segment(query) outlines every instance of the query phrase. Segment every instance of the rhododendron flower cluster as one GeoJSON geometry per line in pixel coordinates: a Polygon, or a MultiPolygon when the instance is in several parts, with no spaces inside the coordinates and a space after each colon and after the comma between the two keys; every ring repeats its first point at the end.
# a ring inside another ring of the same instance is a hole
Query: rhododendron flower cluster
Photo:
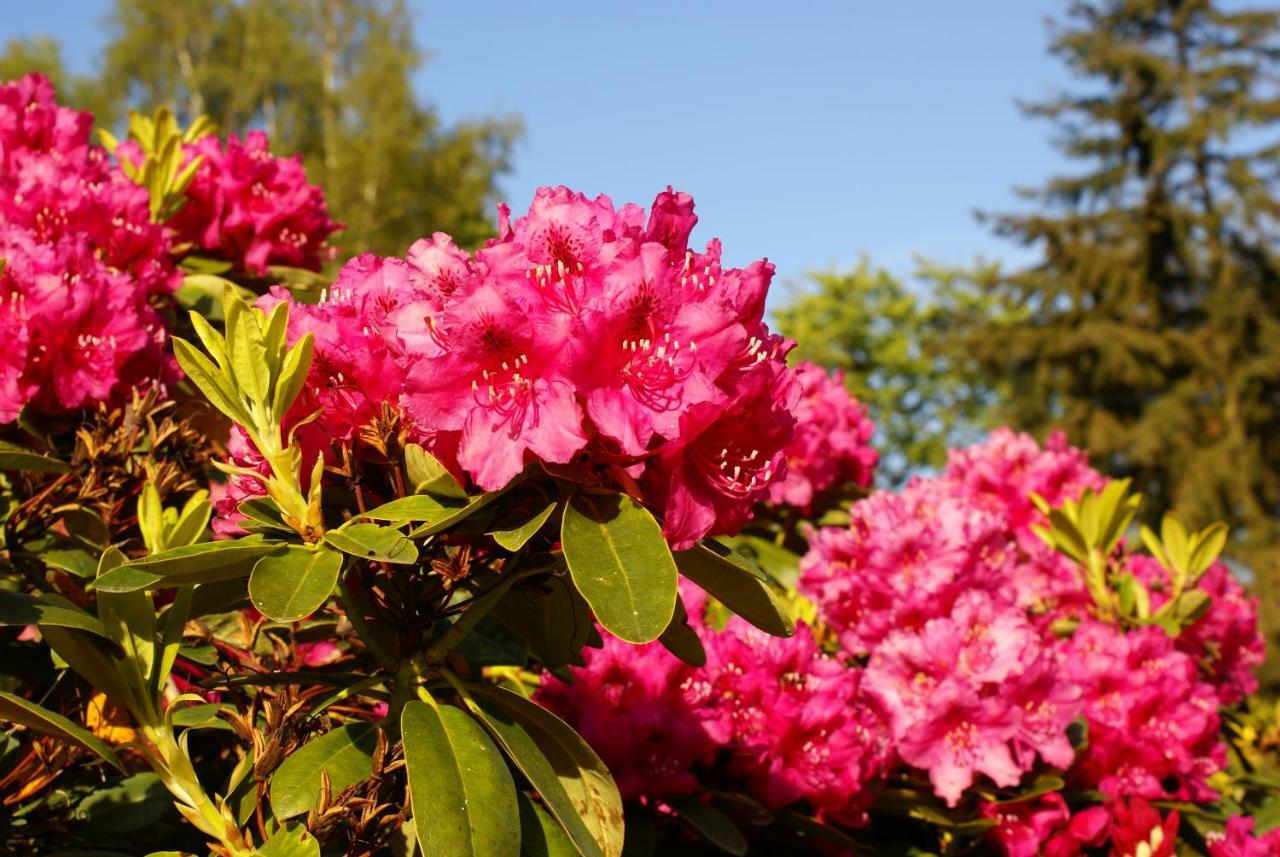
{"type": "Polygon", "coordinates": [[[1039,758],[1059,769],[1070,765],[1074,755],[1065,731],[1081,707],[1079,689],[1055,679],[1062,666],[1019,609],[997,602],[983,590],[971,590],[957,599],[950,615],[929,620],[920,630],[895,630],[876,649],[869,664],[866,684],[889,713],[891,732],[900,757],[910,765],[928,771],[937,794],[954,806],[979,772],[1000,786],[1014,787],[1039,758]]]}
{"type": "Polygon", "coordinates": [[[322,189],[308,182],[300,158],[272,156],[265,133],[254,130],[242,137],[232,133],[224,142],[216,135],[207,135],[186,146],[188,159],[201,158],[195,177],[186,192],[187,202],[171,221],[179,243],[188,242],[233,264],[235,269],[262,276],[272,264],[318,270],[335,252],[326,239],[342,226],[330,218],[322,189]]]}
{"type": "Polygon", "coordinates": [[[103,149],[90,145],[91,115],[57,105],[51,83],[40,75],[30,75],[0,87],[0,257],[5,261],[0,280],[0,333],[5,339],[0,365],[0,422],[13,421],[25,406],[50,414],[118,398],[133,386],[169,376],[172,362],[166,355],[167,332],[148,299],[174,291],[179,281],[169,255],[170,243],[163,227],[150,222],[148,192],[131,181],[109,160],[103,149]]]}
{"type": "Polygon", "coordinates": [[[707,664],[697,669],[681,662],[656,643],[633,647],[605,634],[603,649],[585,651],[586,666],[572,668],[573,684],[549,677],[537,693],[536,700],[564,716],[589,741],[612,770],[624,796],[660,800],[699,791],[700,778],[719,758],[727,759],[729,776],[740,779],[761,803],[774,809],[804,800],[818,816],[851,825],[861,824],[874,793],[872,785],[884,775],[890,758],[883,722],[861,687],[861,673],[822,653],[808,627],[801,625],[793,638],[779,638],[764,634],[736,617],[718,632],[694,615],[691,624],[706,646],[707,664]]]}
{"type": "MultiPolygon", "coordinates": [[[[937,477],[915,480],[898,493],[879,492],[853,505],[849,527],[819,530],[801,564],[800,591],[809,597],[848,653],[870,658],[866,683],[888,714],[900,759],[929,773],[938,794],[953,805],[978,773],[1003,786],[1014,785],[1039,759],[1069,773],[1074,783],[1114,797],[1212,800],[1208,779],[1225,765],[1227,751],[1219,738],[1218,704],[1232,703],[1257,686],[1251,672],[1263,659],[1255,607],[1221,562],[1211,567],[1199,584],[1213,597],[1208,610],[1176,638],[1155,625],[1127,630],[1092,618],[1093,602],[1079,567],[1047,547],[1031,528],[1044,520],[1031,498],[1035,494],[1054,506],[1105,484],[1081,454],[1055,435],[1043,450],[1028,436],[998,429],[987,443],[953,453],[945,471],[937,477]],[[1066,727],[1079,713],[1088,725],[1088,746],[1078,757],[1066,741],[1066,727]]],[[[1168,600],[1166,573],[1153,559],[1127,553],[1120,561],[1150,588],[1153,611],[1168,600]]]]}
{"type": "MultiPolygon", "coordinates": [[[[361,256],[347,265],[320,304],[296,306],[290,316],[290,336],[316,335],[310,389],[293,410],[298,421],[319,409],[324,437],[344,437],[389,403],[412,419],[412,431],[437,457],[483,490],[501,489],[532,461],[571,471],[578,479],[638,488],[663,515],[666,535],[674,547],[688,547],[705,534],[735,531],[784,470],[800,386],[783,359],[792,344],[769,332],[763,320],[764,299],[774,268],[764,260],[740,269],[723,266],[718,240],[699,253],[687,246],[696,219],[691,197],[669,190],[658,195],[648,216],[636,205],[616,208],[606,196],[591,199],[562,187],[539,189],[528,213],[512,222],[502,206],[498,235],[472,256],[441,233],[415,243],[403,260],[361,256]]],[[[277,289],[262,305],[289,298],[277,289]]]]}
{"type": "Polygon", "coordinates": [[[869,445],[875,428],[864,407],[849,394],[844,384],[844,372],[831,373],[814,363],[802,362],[794,368],[802,393],[794,412],[797,420],[797,428],[791,441],[785,448],[787,470],[784,479],[774,481],[769,494],[770,503],[790,505],[806,513],[811,511],[815,497],[828,489],[848,482],[864,488],[870,485],[879,454],[869,445]]]}

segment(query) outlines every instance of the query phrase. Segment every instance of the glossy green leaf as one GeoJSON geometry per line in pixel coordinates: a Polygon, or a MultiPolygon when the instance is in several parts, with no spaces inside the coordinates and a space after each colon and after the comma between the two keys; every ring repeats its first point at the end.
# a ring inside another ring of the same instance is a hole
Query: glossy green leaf
{"type": "Polygon", "coordinates": [[[286,414],[303,388],[313,358],[314,344],[313,334],[307,333],[286,352],[273,398],[273,412],[278,415],[286,414]]]}
{"type": "Polygon", "coordinates": [[[455,501],[442,501],[435,497],[424,494],[417,494],[397,499],[360,514],[360,518],[389,521],[438,521],[457,511],[461,506],[455,501]]]}
{"type": "Polygon", "coordinates": [[[744,857],[748,849],[748,843],[731,819],[719,810],[695,797],[686,797],[673,801],[673,805],[682,819],[708,842],[720,850],[736,857],[744,857]]]}
{"type": "Polygon", "coordinates": [[[108,592],[126,592],[140,589],[224,580],[248,575],[259,558],[278,549],[279,542],[241,540],[208,542],[171,549],[160,553],[134,560],[101,576],[97,582],[98,590],[108,592]]]}
{"type": "Polygon", "coordinates": [[[57,473],[69,472],[71,468],[67,463],[8,442],[0,441],[0,471],[15,471],[57,473]]]}
{"type": "Polygon", "coordinates": [[[517,589],[509,593],[493,608],[492,615],[527,644],[536,658],[550,670],[570,664],[582,665],[581,650],[586,645],[593,626],[589,608],[567,578],[552,575],[534,587],[517,589]]]}
{"type": "Polygon", "coordinates": [[[536,703],[512,692],[487,684],[472,685],[470,691],[477,700],[498,706],[507,712],[526,729],[555,771],[578,813],[606,857],[619,857],[622,852],[624,837],[622,799],[608,769],[586,742],[566,723],[536,703]]]}
{"type": "Polygon", "coordinates": [[[418,444],[410,443],[405,447],[405,469],[414,493],[433,494],[442,497],[463,500],[467,499],[466,492],[444,465],[418,444]]]}
{"type": "Polygon", "coordinates": [[[109,641],[113,640],[104,625],[95,617],[77,607],[58,605],[35,596],[6,590],[0,590],[0,626],[24,626],[32,624],[73,628],[90,633],[109,641]]]}
{"type": "Polygon", "coordinates": [[[503,494],[499,491],[487,493],[470,498],[466,505],[456,508],[446,516],[438,520],[425,523],[413,530],[410,534],[413,538],[434,534],[448,529],[465,520],[486,507],[503,494]]]}
{"type": "Polygon", "coordinates": [[[518,794],[521,835],[521,857],[577,857],[580,853],[563,829],[544,807],[522,792],[518,794]]]}
{"type": "Polygon", "coordinates": [[[459,708],[413,700],[404,707],[401,717],[401,731],[417,836],[424,854],[457,857],[517,857],[520,852],[520,826],[514,781],[498,749],[478,723],[459,708]]]}
{"type": "Polygon", "coordinates": [[[706,664],[707,656],[700,638],[689,624],[687,612],[681,600],[678,596],[675,611],[670,624],[658,639],[665,649],[683,662],[695,667],[700,667],[706,664]]]}
{"type": "Polygon", "coordinates": [[[238,395],[224,376],[220,368],[214,365],[208,358],[192,345],[179,337],[173,337],[172,342],[175,356],[186,377],[195,385],[213,406],[234,422],[248,426],[253,420],[238,395]]]}
{"type": "MultiPolygon", "coordinates": [[[[119,651],[119,647],[97,636],[70,627],[44,626],[41,632],[44,640],[64,662],[91,684],[114,701],[123,705],[134,705],[135,698],[120,676],[114,655],[119,651]]],[[[52,600],[54,596],[48,595],[45,599],[52,600]]]]}
{"type": "Polygon", "coordinates": [[[657,639],[667,627],[674,612],[678,577],[675,561],[659,525],[650,512],[629,496],[615,495],[580,495],[566,505],[561,530],[562,548],[574,582],[601,624],[613,634],[626,641],[639,644],[657,639]]]}
{"type": "Polygon", "coordinates": [[[289,545],[259,559],[249,580],[248,591],[255,607],[266,616],[276,621],[289,622],[298,620],[312,613],[325,603],[332,592],[343,564],[343,553],[321,546],[314,548],[295,545],[289,545]]]}
{"type": "Polygon", "coordinates": [[[559,823],[584,857],[603,857],[603,852],[560,780],[557,772],[524,724],[514,717],[508,709],[492,702],[481,700],[474,704],[473,712],[515,765],[539,794],[547,808],[559,823]]]}
{"type": "Polygon", "coordinates": [[[325,542],[345,553],[363,559],[398,564],[412,564],[418,560],[418,548],[403,532],[393,527],[364,523],[346,524],[339,529],[327,531],[324,535],[325,542]]]}
{"type": "Polygon", "coordinates": [[[61,715],[43,708],[21,697],[0,691],[0,720],[22,725],[34,730],[82,747],[92,752],[118,769],[125,770],[114,753],[106,743],[83,727],[61,715]]]}
{"type": "Polygon", "coordinates": [[[212,507],[207,490],[201,490],[192,495],[177,514],[175,520],[166,527],[165,539],[167,547],[177,547],[190,545],[204,540],[208,535],[208,527],[212,512],[212,507]]]}
{"type": "Polygon", "coordinates": [[[328,772],[332,794],[336,794],[351,785],[367,780],[372,772],[372,758],[377,742],[377,727],[366,722],[342,726],[310,741],[287,757],[271,778],[270,795],[272,810],[277,818],[287,819],[308,813],[317,806],[321,785],[321,771],[328,772]]]}
{"type": "Polygon", "coordinates": [[[318,840],[301,823],[290,823],[284,825],[256,850],[257,857],[320,857],[320,848],[318,840]]]}
{"type": "Polygon", "coordinates": [[[772,635],[786,637],[794,634],[794,622],[787,609],[764,577],[743,559],[716,542],[705,542],[687,550],[676,553],[676,562],[682,574],[751,624],[772,635]]]}
{"type": "Polygon", "coordinates": [[[509,522],[510,526],[494,530],[489,533],[499,545],[509,551],[514,552],[519,550],[535,535],[541,530],[556,509],[557,502],[553,501],[540,508],[535,507],[529,510],[530,514],[521,516],[522,520],[509,522]]]}
{"type": "Polygon", "coordinates": [[[153,482],[148,481],[144,486],[137,505],[137,516],[139,528],[148,552],[155,553],[162,551],[165,546],[165,530],[162,505],[158,490],[153,482]]]}

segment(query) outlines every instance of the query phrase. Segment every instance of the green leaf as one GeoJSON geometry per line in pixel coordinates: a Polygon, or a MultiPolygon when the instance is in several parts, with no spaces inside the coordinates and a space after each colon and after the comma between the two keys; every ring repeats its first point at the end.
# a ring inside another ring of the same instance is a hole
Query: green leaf
{"type": "Polygon", "coordinates": [[[492,613],[506,627],[526,642],[537,659],[550,670],[570,664],[582,665],[581,650],[586,645],[590,631],[593,627],[589,609],[570,581],[560,576],[551,576],[536,587],[522,588],[508,593],[493,609],[492,613]]]}
{"type": "MultiPolygon", "coordinates": [[[[125,653],[118,670],[127,683],[141,696],[147,695],[147,680],[155,661],[156,614],[152,598],[144,591],[118,592],[98,591],[99,618],[125,653]]],[[[98,579],[123,563],[127,557],[116,547],[112,546],[102,554],[98,571],[98,579]]]]}
{"type": "MultiPolygon", "coordinates": [[[[243,501],[237,507],[237,511],[249,518],[252,523],[259,525],[259,529],[280,531],[292,534],[297,531],[284,522],[280,509],[269,497],[259,497],[243,501]]],[[[248,521],[243,525],[248,529],[248,521]]]]}
{"type": "Polygon", "coordinates": [[[335,795],[347,787],[367,780],[372,774],[372,758],[377,742],[377,726],[366,723],[356,723],[342,726],[312,740],[288,756],[270,779],[270,797],[272,809],[277,818],[286,819],[306,814],[317,806],[321,785],[321,771],[329,774],[331,793],[335,795]]]}
{"type": "Polygon", "coordinates": [[[277,549],[280,543],[245,539],[201,543],[175,548],[132,561],[103,575],[97,582],[98,590],[108,592],[125,592],[141,589],[231,579],[248,575],[259,558],[277,549]]]}
{"type": "Polygon", "coordinates": [[[1226,546],[1229,534],[1228,526],[1218,521],[1196,534],[1188,569],[1193,579],[1197,579],[1205,573],[1218,558],[1226,546]]]}
{"type": "Polygon", "coordinates": [[[426,493],[448,498],[466,500],[467,496],[463,488],[443,464],[418,444],[410,443],[405,448],[405,465],[406,473],[415,493],[426,493]]]}
{"type": "Polygon", "coordinates": [[[0,471],[13,471],[61,473],[69,472],[71,468],[67,463],[45,455],[40,454],[8,442],[0,441],[0,471]]]}
{"type": "Polygon", "coordinates": [[[743,559],[720,544],[711,540],[676,554],[676,562],[682,574],[713,596],[735,613],[756,627],[774,636],[789,637],[794,633],[794,622],[787,609],[764,577],[743,559]]]}
{"type": "Polygon", "coordinates": [[[666,650],[683,662],[695,667],[701,667],[706,664],[707,656],[700,638],[689,624],[687,611],[681,599],[677,597],[676,610],[668,627],[658,639],[666,650]]]}
{"type": "Polygon", "coordinates": [[[112,750],[106,743],[83,727],[61,715],[43,708],[21,697],[0,691],[0,719],[27,727],[89,750],[121,771],[125,770],[112,750]]]}
{"type": "Polygon", "coordinates": [[[280,622],[296,621],[312,613],[325,603],[332,592],[343,564],[343,554],[322,546],[313,548],[294,545],[289,545],[259,559],[249,580],[248,591],[255,607],[266,616],[280,622]]]}
{"type": "Polygon", "coordinates": [[[219,369],[208,358],[192,345],[179,337],[172,337],[175,356],[186,377],[192,381],[214,407],[235,423],[247,426],[252,424],[252,418],[235,391],[219,369]]]}
{"type": "Polygon", "coordinates": [[[358,558],[395,564],[412,564],[418,560],[418,548],[405,534],[396,528],[365,523],[345,524],[339,529],[326,531],[323,539],[335,548],[358,558]]]}
{"type": "Polygon", "coordinates": [[[608,495],[579,495],[566,505],[561,528],[562,547],[573,581],[602,625],[619,638],[637,644],[650,642],[658,638],[669,624],[675,608],[678,577],[675,561],[659,525],[648,510],[625,494],[608,495]]]}
{"type": "Polygon", "coordinates": [[[526,794],[522,792],[517,795],[519,807],[521,832],[521,857],[577,857],[580,853],[565,832],[543,806],[535,802],[526,794]]]}
{"type": "Polygon", "coordinates": [[[137,517],[144,543],[150,553],[157,553],[165,548],[165,530],[162,505],[158,490],[153,482],[148,481],[144,486],[137,505],[137,517]]]}
{"type": "Polygon", "coordinates": [[[297,823],[289,823],[277,830],[256,852],[257,857],[320,857],[320,847],[318,841],[307,829],[304,825],[297,823]]]}
{"type": "Polygon", "coordinates": [[[7,590],[0,590],[0,626],[24,626],[32,624],[73,628],[90,633],[114,643],[106,628],[97,618],[74,606],[61,606],[34,596],[7,590]]]}
{"type": "Polygon", "coordinates": [[[458,708],[414,700],[405,705],[401,717],[401,731],[417,836],[424,853],[464,857],[514,857],[520,853],[520,829],[514,781],[500,753],[478,723],[458,708]]]}
{"type": "Polygon", "coordinates": [[[608,769],[586,742],[570,727],[556,716],[537,704],[519,695],[488,684],[478,684],[470,687],[470,691],[476,699],[499,706],[525,727],[555,771],[576,809],[606,857],[619,857],[622,852],[624,837],[622,799],[608,769]]]}
{"type": "MultiPolygon", "coordinates": [[[[237,295],[232,299],[237,306],[226,316],[226,329],[227,349],[233,377],[239,388],[244,391],[249,400],[260,407],[259,413],[264,413],[271,404],[270,392],[270,367],[261,322],[261,313],[243,302],[237,295]]],[[[235,294],[228,290],[229,295],[235,294]]]]}
{"type": "Polygon", "coordinates": [[[726,815],[714,807],[694,797],[676,799],[672,804],[683,820],[712,845],[725,852],[740,857],[747,854],[748,844],[744,836],[726,815]]]}
{"type": "Polygon", "coordinates": [[[304,385],[313,359],[314,345],[313,333],[308,332],[286,352],[276,384],[276,388],[273,397],[273,413],[279,418],[283,417],[296,400],[304,385]]]}
{"type": "Polygon", "coordinates": [[[166,544],[170,547],[179,547],[196,543],[205,538],[212,511],[212,505],[208,498],[208,491],[202,490],[192,495],[184,505],[173,523],[166,530],[166,544]]]}
{"type": "Polygon", "coordinates": [[[39,550],[39,557],[47,566],[65,571],[75,576],[83,578],[92,578],[96,573],[98,562],[97,555],[81,547],[50,547],[39,550]]]}
{"type": "Polygon", "coordinates": [[[473,703],[473,712],[541,797],[547,808],[564,829],[583,857],[603,857],[603,852],[560,780],[557,772],[525,726],[506,709],[493,703],[481,700],[473,703]]]}
{"type": "Polygon", "coordinates": [[[416,538],[437,533],[445,530],[466,519],[487,506],[503,494],[502,490],[483,494],[470,498],[466,505],[455,509],[449,514],[438,520],[425,523],[412,531],[409,536],[416,538]]]}
{"type": "Polygon", "coordinates": [[[429,495],[419,494],[397,499],[360,514],[358,517],[376,520],[395,521],[427,521],[434,522],[454,513],[461,507],[456,502],[443,503],[438,499],[429,495]]]}
{"type": "Polygon", "coordinates": [[[557,507],[557,501],[552,501],[540,509],[535,507],[530,510],[531,514],[524,515],[520,521],[514,525],[491,531],[490,534],[499,545],[509,551],[514,552],[519,550],[535,535],[540,531],[557,507]]]}
{"type": "MultiPolygon", "coordinates": [[[[41,632],[45,642],[76,672],[118,704],[129,706],[135,704],[135,698],[120,676],[114,655],[118,648],[114,643],[108,644],[98,637],[73,628],[54,626],[43,626],[41,632]]],[[[48,595],[45,599],[53,600],[54,596],[48,595]]]]}

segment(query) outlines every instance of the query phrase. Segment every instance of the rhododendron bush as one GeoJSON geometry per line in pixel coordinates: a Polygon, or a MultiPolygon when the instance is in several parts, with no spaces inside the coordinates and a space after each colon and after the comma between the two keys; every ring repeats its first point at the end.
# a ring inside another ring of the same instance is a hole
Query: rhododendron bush
{"type": "Polygon", "coordinates": [[[340,228],[298,161],[273,155],[265,134],[223,138],[202,119],[183,129],[167,111],[132,118],[127,137],[90,140],[91,117],[57,104],[48,81],[32,76],[0,87],[0,325],[8,341],[0,367],[0,648],[0,796],[5,849],[108,853],[528,855],[696,853],[1280,854],[1276,714],[1254,695],[1262,649],[1254,604],[1223,560],[1225,528],[1134,527],[1138,495],[1099,472],[1060,435],[1038,441],[1003,429],[898,491],[873,491],[872,423],[836,373],[786,360],[791,346],[763,321],[772,265],[731,266],[717,241],[693,244],[694,200],[668,187],[647,208],[545,187],[519,215],[500,205],[495,235],[472,252],[437,231],[392,258],[358,253],[338,269],[331,239],[340,228]]]}

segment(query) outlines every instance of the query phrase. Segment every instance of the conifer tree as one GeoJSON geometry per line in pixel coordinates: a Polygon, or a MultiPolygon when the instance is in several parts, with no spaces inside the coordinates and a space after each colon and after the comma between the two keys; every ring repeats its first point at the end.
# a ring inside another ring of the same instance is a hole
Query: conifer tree
{"type": "MultiPolygon", "coordinates": [[[[1171,508],[1197,527],[1222,518],[1238,529],[1233,553],[1258,575],[1264,602],[1280,582],[1280,202],[1277,185],[1280,51],[1280,11],[1246,10],[1214,0],[1076,0],[1052,38],[1052,50],[1081,81],[1078,89],[1024,109],[1055,124],[1062,150],[1080,170],[1024,192],[1030,210],[994,217],[997,232],[1039,251],[1039,261],[1000,279],[995,289],[1022,307],[1026,316],[964,326],[952,342],[957,351],[1004,380],[1010,395],[1001,415],[1016,426],[1041,431],[1059,427],[1092,451],[1098,468],[1132,479],[1148,500],[1144,513],[1152,521],[1171,508]]],[[[1263,608],[1280,614],[1274,600],[1263,608]]]]}

